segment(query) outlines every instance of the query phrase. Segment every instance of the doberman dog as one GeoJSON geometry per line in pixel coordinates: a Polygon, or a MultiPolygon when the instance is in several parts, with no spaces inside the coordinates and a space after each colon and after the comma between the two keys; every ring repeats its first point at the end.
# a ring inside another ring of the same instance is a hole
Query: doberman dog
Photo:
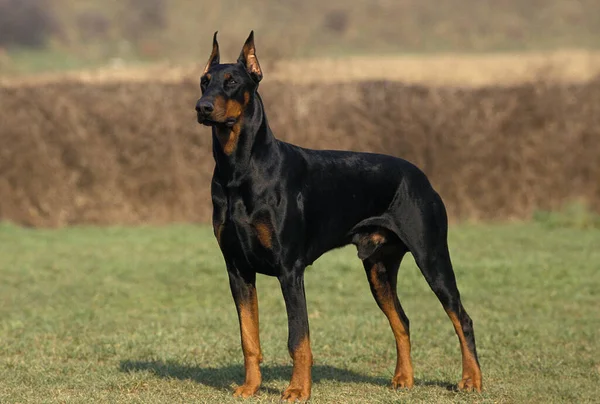
{"type": "Polygon", "coordinates": [[[235,396],[249,397],[256,393],[261,383],[260,365],[262,357],[259,335],[259,315],[255,281],[257,273],[278,277],[286,306],[289,329],[288,348],[293,361],[291,382],[281,396],[284,401],[306,400],[310,397],[312,357],[304,283],[304,269],[327,251],[349,244],[356,246],[375,300],[389,321],[396,341],[397,362],[392,382],[393,388],[412,388],[414,381],[410,352],[409,321],[399,301],[396,290],[398,268],[403,256],[410,251],[425,278],[451,320],[460,343],[463,370],[458,389],[482,391],[482,378],[477,355],[472,321],[462,305],[447,245],[448,220],[444,204],[423,172],[406,160],[386,155],[332,150],[310,150],[277,140],[270,129],[263,104],[256,87],[264,76],[256,55],[253,35],[251,31],[235,64],[221,64],[216,32],[213,38],[212,52],[201,77],[201,96],[196,105],[198,123],[212,127],[213,155],[216,163],[211,185],[214,232],[225,261],[232,293],[239,319],[246,381],[234,391],[235,396]]]}

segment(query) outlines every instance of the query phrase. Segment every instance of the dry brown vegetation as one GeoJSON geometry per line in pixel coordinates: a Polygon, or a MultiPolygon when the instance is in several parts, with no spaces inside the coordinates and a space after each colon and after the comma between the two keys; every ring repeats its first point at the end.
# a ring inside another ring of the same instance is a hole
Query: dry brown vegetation
{"type": "MultiPolygon", "coordinates": [[[[477,87],[406,84],[395,81],[359,80],[337,83],[293,83],[266,79],[261,87],[271,125],[279,138],[310,148],[333,148],[384,152],[409,159],[424,169],[445,200],[452,220],[475,220],[527,218],[537,209],[556,209],[573,200],[582,200],[600,210],[600,78],[578,83],[543,81],[477,87]]],[[[58,226],[83,223],[104,224],[165,223],[175,221],[207,222],[210,214],[209,183],[213,165],[210,129],[196,125],[193,107],[199,91],[196,79],[179,78],[168,81],[98,81],[93,83],[69,80],[40,84],[0,87],[0,219],[33,226],[58,226]]]]}
{"type": "MultiPolygon", "coordinates": [[[[431,85],[453,85],[474,87],[500,84],[507,85],[540,80],[570,82],[585,82],[600,74],[600,52],[585,50],[563,50],[550,52],[542,52],[483,54],[434,54],[426,56],[359,56],[339,58],[314,58],[294,60],[263,58],[261,52],[261,64],[268,75],[268,81],[284,81],[289,83],[344,82],[363,80],[389,80],[431,85]]],[[[38,85],[67,80],[75,80],[87,83],[138,82],[163,82],[176,83],[185,80],[196,80],[205,60],[201,59],[199,63],[178,65],[161,64],[92,69],[67,72],[26,75],[0,75],[0,85],[7,86],[38,85]]]]}

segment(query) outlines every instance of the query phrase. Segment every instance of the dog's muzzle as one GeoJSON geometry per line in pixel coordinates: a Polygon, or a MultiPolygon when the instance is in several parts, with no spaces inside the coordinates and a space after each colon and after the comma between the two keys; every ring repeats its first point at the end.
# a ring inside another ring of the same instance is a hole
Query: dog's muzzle
{"type": "Polygon", "coordinates": [[[214,111],[214,105],[211,101],[205,100],[200,99],[197,103],[195,108],[198,114],[207,117],[214,111]]]}
{"type": "Polygon", "coordinates": [[[210,116],[214,110],[214,104],[208,100],[204,100],[200,99],[197,103],[195,109],[197,113],[197,117],[198,123],[210,126],[214,123],[210,120],[210,116]]]}
{"type": "Polygon", "coordinates": [[[197,102],[196,107],[197,117],[198,123],[208,126],[221,125],[231,128],[235,125],[238,119],[234,117],[229,117],[222,121],[213,120],[212,115],[214,111],[214,104],[210,101],[201,99],[197,102]]]}

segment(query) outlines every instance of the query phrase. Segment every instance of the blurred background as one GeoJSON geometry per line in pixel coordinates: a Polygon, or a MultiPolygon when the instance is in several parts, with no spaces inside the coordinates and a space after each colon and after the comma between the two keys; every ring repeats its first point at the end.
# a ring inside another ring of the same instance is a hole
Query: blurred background
{"type": "Polygon", "coordinates": [[[223,61],[234,61],[251,28],[255,31],[258,55],[266,75],[261,87],[272,127],[279,138],[312,148],[338,148],[390,153],[410,160],[422,167],[447,202],[452,220],[520,220],[567,208],[587,217],[600,209],[600,52],[600,3],[594,0],[454,0],[440,1],[408,0],[255,1],[153,0],[0,0],[0,219],[32,226],[60,226],[83,223],[104,224],[168,223],[174,221],[207,222],[210,215],[209,184],[212,166],[210,129],[196,125],[193,107],[199,94],[197,78],[210,52],[212,33],[218,29],[223,61]]]}
{"type": "Polygon", "coordinates": [[[449,0],[445,2],[413,0],[334,0],[326,2],[314,0],[299,1],[257,0],[250,1],[234,0],[211,1],[195,0],[129,0],[108,2],[99,0],[0,0],[0,45],[3,55],[2,70],[6,72],[57,70],[102,65],[118,59],[126,63],[157,61],[187,62],[194,61],[208,50],[210,35],[219,29],[225,52],[237,52],[238,44],[252,28],[256,30],[263,56],[269,58],[364,55],[427,54],[441,52],[465,52],[469,53],[597,48],[600,35],[600,6],[595,0],[531,0],[526,2],[515,0],[449,0]]]}

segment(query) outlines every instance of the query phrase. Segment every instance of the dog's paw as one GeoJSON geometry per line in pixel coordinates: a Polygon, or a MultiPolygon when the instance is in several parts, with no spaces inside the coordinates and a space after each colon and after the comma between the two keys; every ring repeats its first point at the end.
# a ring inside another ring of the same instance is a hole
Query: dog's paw
{"type": "Polygon", "coordinates": [[[281,399],[283,401],[291,402],[300,401],[307,401],[310,397],[310,391],[306,389],[288,387],[283,393],[281,399]]]}
{"type": "Polygon", "coordinates": [[[247,398],[253,396],[257,391],[259,387],[259,385],[253,385],[245,384],[236,388],[233,394],[234,397],[238,397],[247,398]]]}
{"type": "Polygon", "coordinates": [[[477,375],[473,375],[471,376],[463,376],[463,378],[458,384],[458,389],[462,391],[473,391],[482,392],[482,387],[481,376],[477,375]]]}
{"type": "Polygon", "coordinates": [[[392,388],[395,389],[405,389],[403,388],[409,389],[413,387],[414,385],[414,381],[413,377],[407,376],[401,374],[396,376],[392,379],[392,388]]]}

